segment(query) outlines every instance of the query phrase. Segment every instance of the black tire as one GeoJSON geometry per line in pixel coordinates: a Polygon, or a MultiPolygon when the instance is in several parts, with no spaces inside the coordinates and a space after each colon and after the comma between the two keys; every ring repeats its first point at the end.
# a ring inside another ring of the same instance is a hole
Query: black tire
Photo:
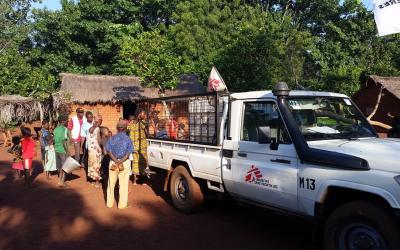
{"type": "Polygon", "coordinates": [[[329,217],[325,225],[324,232],[324,245],[326,250],[340,250],[361,249],[396,250],[400,249],[400,233],[398,225],[388,209],[370,202],[364,201],[354,201],[356,202],[347,203],[335,209],[329,217]]]}
{"type": "Polygon", "coordinates": [[[199,185],[196,181],[190,174],[184,166],[177,166],[173,171],[171,176],[170,185],[170,191],[172,202],[175,208],[183,212],[187,213],[191,213],[197,211],[201,206],[203,202],[204,198],[203,194],[199,185]]]}

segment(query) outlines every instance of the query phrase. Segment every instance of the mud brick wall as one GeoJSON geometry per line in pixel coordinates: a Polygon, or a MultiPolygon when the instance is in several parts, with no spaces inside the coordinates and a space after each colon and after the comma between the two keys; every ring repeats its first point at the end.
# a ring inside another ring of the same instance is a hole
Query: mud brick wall
{"type": "Polygon", "coordinates": [[[75,109],[79,107],[83,108],[86,113],[86,111],[90,111],[95,115],[101,115],[103,119],[103,121],[102,126],[108,127],[115,135],[116,131],[116,127],[117,123],[122,116],[123,114],[123,109],[121,105],[117,104],[97,104],[93,105],[89,104],[82,105],[76,104],[72,104],[71,107],[72,113],[70,114],[70,118],[76,115],[75,109]]]}

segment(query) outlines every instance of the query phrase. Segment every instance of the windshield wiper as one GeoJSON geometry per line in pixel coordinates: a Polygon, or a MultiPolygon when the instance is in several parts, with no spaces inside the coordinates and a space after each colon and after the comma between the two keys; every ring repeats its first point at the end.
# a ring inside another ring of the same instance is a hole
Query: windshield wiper
{"type": "Polygon", "coordinates": [[[343,138],[350,140],[358,140],[361,136],[358,132],[353,131],[344,133],[341,134],[343,138]]]}
{"type": "Polygon", "coordinates": [[[311,133],[309,133],[303,134],[305,138],[312,139],[341,139],[337,136],[341,134],[331,134],[325,133],[314,131],[311,133]]]}

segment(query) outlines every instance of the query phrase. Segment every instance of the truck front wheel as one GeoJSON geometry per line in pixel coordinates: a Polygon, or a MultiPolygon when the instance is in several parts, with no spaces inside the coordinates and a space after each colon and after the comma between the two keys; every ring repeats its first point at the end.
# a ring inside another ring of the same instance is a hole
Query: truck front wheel
{"type": "Polygon", "coordinates": [[[391,213],[382,207],[366,201],[357,201],[345,204],[336,209],[329,217],[326,223],[324,233],[324,241],[325,249],[330,250],[348,250],[352,249],[391,250],[400,249],[400,231],[391,213]]]}
{"type": "Polygon", "coordinates": [[[186,213],[190,213],[195,211],[199,209],[203,202],[204,197],[202,193],[201,189],[199,185],[196,181],[190,174],[184,166],[177,166],[172,173],[170,184],[170,188],[171,198],[174,206],[179,210],[186,213]]]}

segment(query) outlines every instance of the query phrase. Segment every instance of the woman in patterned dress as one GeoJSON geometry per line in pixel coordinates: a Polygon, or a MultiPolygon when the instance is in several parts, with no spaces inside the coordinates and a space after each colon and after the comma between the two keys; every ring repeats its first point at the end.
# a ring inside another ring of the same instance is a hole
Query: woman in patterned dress
{"type": "Polygon", "coordinates": [[[132,165],[132,172],[134,176],[133,185],[136,185],[138,175],[144,174],[144,171],[147,167],[147,142],[146,127],[145,123],[146,115],[144,110],[140,110],[138,113],[137,120],[128,125],[129,135],[131,139],[134,146],[134,149],[132,165]]]}
{"type": "Polygon", "coordinates": [[[101,188],[100,180],[102,179],[101,176],[102,149],[101,148],[100,128],[102,121],[101,116],[97,116],[93,125],[89,130],[89,133],[87,138],[88,142],[88,177],[94,180],[94,186],[97,188],[101,188]]]}

